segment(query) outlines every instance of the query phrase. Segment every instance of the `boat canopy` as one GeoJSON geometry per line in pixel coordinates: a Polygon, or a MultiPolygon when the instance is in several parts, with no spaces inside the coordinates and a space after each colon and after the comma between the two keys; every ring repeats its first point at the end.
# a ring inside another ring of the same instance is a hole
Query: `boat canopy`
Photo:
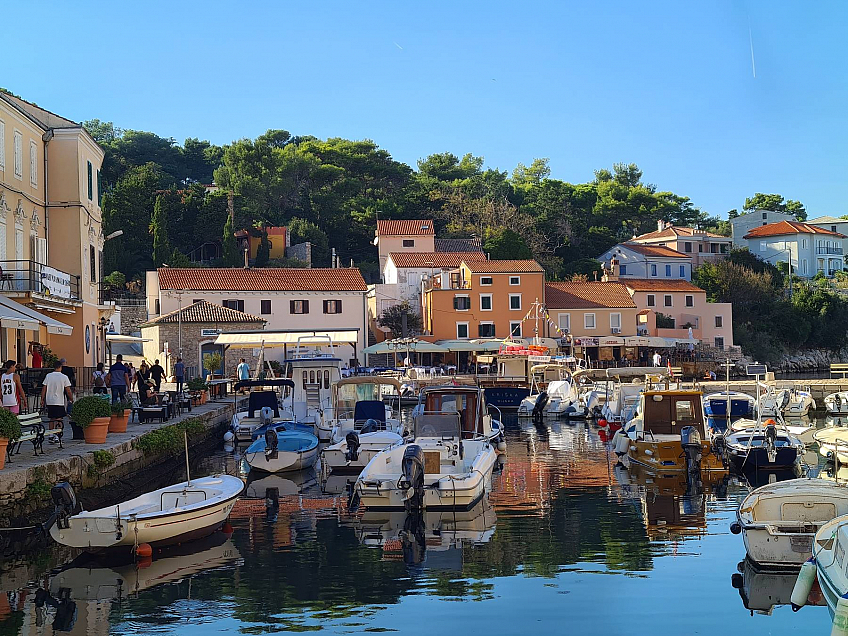
{"type": "Polygon", "coordinates": [[[359,337],[359,329],[347,329],[343,330],[317,331],[286,330],[270,331],[249,331],[220,333],[214,343],[218,345],[225,345],[235,348],[281,347],[291,345],[320,346],[332,346],[338,344],[356,344],[359,337]]]}
{"type": "Polygon", "coordinates": [[[239,390],[244,388],[263,387],[280,387],[284,386],[294,388],[295,384],[291,379],[283,378],[272,378],[270,379],[254,379],[242,380],[236,383],[233,388],[235,390],[239,390]]]}

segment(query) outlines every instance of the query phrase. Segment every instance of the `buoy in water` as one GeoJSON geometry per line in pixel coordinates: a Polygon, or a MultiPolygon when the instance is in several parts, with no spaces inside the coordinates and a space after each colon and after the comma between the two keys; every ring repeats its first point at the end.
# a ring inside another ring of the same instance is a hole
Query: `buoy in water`
{"type": "Polygon", "coordinates": [[[228,522],[225,522],[222,526],[221,531],[226,535],[230,536],[233,534],[234,530],[233,526],[228,522]]]}
{"type": "Polygon", "coordinates": [[[797,611],[806,604],[811,589],[816,579],[817,566],[814,559],[811,556],[802,566],[797,577],[790,599],[793,611],[797,611]]]}
{"type": "Polygon", "coordinates": [[[144,558],[148,558],[152,557],[153,551],[151,545],[147,543],[142,543],[136,547],[135,552],[137,557],[144,558]]]}
{"type": "MultiPolygon", "coordinates": [[[[848,594],[840,596],[835,609],[832,624],[831,636],[844,636],[848,635],[848,594]]],[[[794,597],[794,590],[793,592],[793,599],[794,597]]]]}
{"type": "Polygon", "coordinates": [[[224,434],[223,438],[225,442],[232,442],[235,436],[234,435],[233,431],[229,430],[227,430],[224,434]]]}

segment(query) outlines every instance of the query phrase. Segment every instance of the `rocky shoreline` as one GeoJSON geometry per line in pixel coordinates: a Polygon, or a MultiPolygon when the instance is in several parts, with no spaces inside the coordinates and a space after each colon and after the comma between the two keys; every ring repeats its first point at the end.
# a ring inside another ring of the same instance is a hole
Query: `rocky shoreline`
{"type": "MultiPolygon", "coordinates": [[[[828,372],[831,364],[842,363],[848,363],[848,349],[833,350],[821,349],[814,349],[784,354],[776,364],[769,365],[770,370],[781,373],[801,373],[828,372]]],[[[755,361],[744,355],[736,364],[736,374],[744,375],[746,366],[755,361]]]]}

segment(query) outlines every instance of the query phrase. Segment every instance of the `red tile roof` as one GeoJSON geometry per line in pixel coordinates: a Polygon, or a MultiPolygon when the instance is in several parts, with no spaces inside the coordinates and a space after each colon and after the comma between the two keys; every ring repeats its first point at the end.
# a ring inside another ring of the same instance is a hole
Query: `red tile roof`
{"type": "Polygon", "coordinates": [[[426,235],[435,235],[433,219],[406,220],[400,219],[377,220],[377,236],[403,236],[426,235]]]}
{"type": "Polygon", "coordinates": [[[486,256],[481,252],[397,252],[388,254],[397,268],[456,268],[464,261],[484,260],[486,256]]]}
{"type": "Polygon", "coordinates": [[[714,238],[723,238],[731,241],[731,237],[726,237],[719,234],[693,228],[677,226],[669,226],[661,230],[656,230],[639,236],[631,240],[638,241],[647,239],[662,238],[674,238],[679,236],[692,237],[696,235],[714,238]]]}
{"type": "Polygon", "coordinates": [[[180,323],[180,313],[182,323],[264,323],[267,321],[262,318],[233,309],[202,300],[190,305],[163,315],[145,324],[152,325],[167,323],[180,323]]]}
{"type": "Polygon", "coordinates": [[[554,309],[622,308],[635,308],[636,306],[623,283],[614,282],[586,281],[588,282],[551,282],[545,285],[545,302],[548,308],[554,309]]]}
{"type": "Polygon", "coordinates": [[[466,265],[472,273],[544,273],[543,268],[534,260],[484,260],[464,261],[466,265]]]}
{"type": "Polygon", "coordinates": [[[684,292],[707,293],[689,281],[681,279],[635,279],[625,278],[620,281],[633,291],[671,291],[684,292]]]}
{"type": "Polygon", "coordinates": [[[743,238],[755,238],[795,234],[819,234],[832,236],[838,238],[845,238],[845,235],[814,225],[806,223],[793,221],[782,221],[778,222],[756,227],[750,230],[743,238]]]}
{"type": "Polygon", "coordinates": [[[357,268],[226,268],[158,268],[159,285],[161,289],[183,289],[201,291],[367,291],[367,286],[360,272],[357,268]]]}
{"type": "Polygon", "coordinates": [[[680,252],[674,249],[665,246],[641,244],[642,243],[626,242],[619,245],[618,247],[625,248],[643,255],[647,257],[682,258],[692,258],[688,255],[680,252]]]}

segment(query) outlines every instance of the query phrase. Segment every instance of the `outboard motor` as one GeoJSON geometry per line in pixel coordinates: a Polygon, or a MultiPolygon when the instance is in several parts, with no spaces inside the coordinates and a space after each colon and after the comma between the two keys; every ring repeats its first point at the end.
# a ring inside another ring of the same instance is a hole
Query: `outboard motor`
{"type": "Polygon", "coordinates": [[[543,411],[549,400],[549,396],[546,391],[542,391],[537,397],[535,404],[533,408],[532,415],[534,420],[540,420],[543,414],[543,411]]]}
{"type": "Polygon", "coordinates": [[[53,525],[58,524],[59,529],[66,529],[69,527],[68,518],[80,512],[81,508],[76,497],[73,487],[67,482],[60,482],[51,488],[51,498],[54,504],[54,511],[48,519],[42,526],[42,531],[48,532],[53,525]]]}
{"type": "Polygon", "coordinates": [[[278,455],[278,446],[279,442],[277,433],[274,428],[268,428],[265,432],[265,454],[266,460],[276,459],[278,455]]]}
{"type": "Polygon", "coordinates": [[[412,444],[406,447],[402,460],[402,476],[398,482],[398,488],[406,490],[405,501],[405,506],[407,513],[414,512],[419,513],[423,511],[424,505],[424,478],[425,472],[424,453],[420,446],[412,444]]]}
{"type": "Polygon", "coordinates": [[[712,443],[712,451],[716,456],[720,458],[725,466],[727,462],[726,451],[727,451],[726,442],[724,435],[716,435],[712,443]]]}
{"type": "Polygon", "coordinates": [[[380,424],[377,420],[368,418],[360,430],[360,434],[372,433],[380,430],[380,424]]]}
{"type": "Polygon", "coordinates": [[[260,418],[260,426],[266,426],[271,424],[273,417],[273,409],[267,406],[263,406],[260,411],[259,420],[260,418]]]}
{"type": "Polygon", "coordinates": [[[769,460],[769,462],[775,462],[777,455],[777,449],[776,445],[777,433],[776,424],[774,420],[770,419],[766,421],[765,432],[765,444],[769,460]]]}
{"type": "Polygon", "coordinates": [[[699,432],[694,426],[685,426],[680,430],[681,440],[681,445],[685,454],[687,473],[692,476],[700,473],[700,468],[702,457],[702,452],[701,437],[699,432]]]}
{"type": "Polygon", "coordinates": [[[359,435],[356,430],[351,430],[346,434],[345,439],[347,449],[345,456],[347,461],[356,461],[358,458],[358,454],[360,443],[359,435]]]}

